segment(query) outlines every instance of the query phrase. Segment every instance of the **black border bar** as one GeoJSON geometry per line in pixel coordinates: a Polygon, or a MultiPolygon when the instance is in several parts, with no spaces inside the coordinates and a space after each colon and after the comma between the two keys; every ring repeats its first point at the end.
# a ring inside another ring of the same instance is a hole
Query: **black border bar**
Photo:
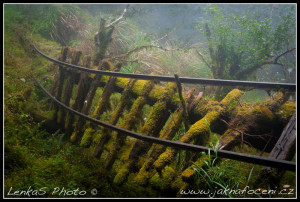
{"type": "MultiPolygon", "coordinates": [[[[266,88],[279,89],[281,88],[291,90],[296,90],[296,84],[290,83],[282,83],[262,82],[244,81],[234,80],[212,79],[199,78],[185,77],[180,77],[179,79],[180,83],[197,84],[207,85],[230,86],[245,86],[259,88],[266,88]]],[[[91,73],[96,74],[119,77],[136,79],[147,80],[156,80],[168,82],[175,82],[175,77],[171,76],[160,76],[156,75],[138,74],[127,73],[115,72],[106,71],[90,69],[88,68],[70,64],[52,58],[46,55],[40,51],[34,46],[33,46],[36,52],[48,60],[55,63],[59,65],[66,66],[73,69],[87,72],[91,73]]]]}

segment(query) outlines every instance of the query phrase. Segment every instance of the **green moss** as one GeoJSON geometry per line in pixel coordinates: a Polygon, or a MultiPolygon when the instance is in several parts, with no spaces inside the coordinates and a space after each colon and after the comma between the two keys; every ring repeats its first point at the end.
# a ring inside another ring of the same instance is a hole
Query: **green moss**
{"type": "Polygon", "coordinates": [[[206,155],[202,155],[201,157],[197,159],[195,163],[197,165],[194,165],[194,164],[186,169],[181,173],[181,177],[183,181],[188,182],[192,182],[194,180],[194,176],[195,172],[193,168],[197,168],[198,169],[204,165],[204,161],[208,160],[206,155]]]}
{"type": "Polygon", "coordinates": [[[128,83],[130,80],[129,78],[125,78],[117,77],[116,80],[116,86],[123,88],[125,88],[128,83]]]}
{"type": "Polygon", "coordinates": [[[96,130],[98,131],[94,131],[96,132],[91,136],[92,142],[95,146],[98,142],[99,144],[100,139],[101,141],[102,134],[102,130],[96,130]]]}
{"type": "Polygon", "coordinates": [[[158,159],[154,162],[153,166],[154,166],[156,170],[160,172],[165,166],[166,165],[168,164],[173,160],[176,153],[176,150],[172,148],[169,148],[169,149],[160,155],[158,159]]]}
{"type": "Polygon", "coordinates": [[[132,92],[138,95],[141,95],[145,86],[147,85],[145,84],[149,84],[149,81],[143,80],[137,80],[133,86],[132,88],[132,92]]]}
{"type": "Polygon", "coordinates": [[[101,76],[100,82],[102,82],[107,83],[110,77],[108,76],[102,75],[104,76],[101,76]]]}
{"type": "Polygon", "coordinates": [[[113,183],[117,185],[120,185],[124,183],[127,178],[129,174],[129,166],[131,162],[126,162],[128,163],[124,164],[115,177],[113,183]]]}
{"type": "Polygon", "coordinates": [[[87,128],[85,131],[83,136],[81,140],[80,146],[83,147],[88,147],[91,143],[93,135],[93,134],[95,131],[95,130],[91,128],[87,128]]]}
{"type": "Polygon", "coordinates": [[[148,171],[150,167],[153,163],[154,160],[151,158],[150,158],[146,160],[143,165],[139,171],[139,172],[135,178],[134,181],[138,184],[142,186],[147,184],[148,180],[151,176],[152,172],[150,172],[148,171]]]}
{"type": "Polygon", "coordinates": [[[184,181],[187,181],[191,179],[195,172],[194,171],[192,168],[188,168],[186,169],[182,172],[181,176],[184,181]]]}
{"type": "Polygon", "coordinates": [[[102,96],[101,96],[97,104],[96,108],[93,113],[92,116],[92,117],[96,118],[99,110],[100,108],[100,106],[102,102],[102,96]]]}
{"type": "Polygon", "coordinates": [[[157,126],[162,124],[159,122],[163,121],[163,119],[166,112],[167,114],[167,105],[170,101],[175,91],[175,84],[170,82],[166,87],[163,92],[159,99],[159,101],[155,103],[151,110],[150,114],[148,118],[141,131],[142,134],[144,134],[148,135],[154,133],[152,132],[157,126]]]}
{"type": "MultiPolygon", "coordinates": [[[[240,108],[239,106],[235,117],[228,123],[233,126],[237,130],[229,129],[221,136],[220,143],[220,148],[225,149],[229,149],[240,142],[241,131],[246,133],[250,133],[262,134],[266,132],[266,130],[273,128],[276,120],[274,115],[271,109],[278,104],[272,100],[268,100],[268,102],[263,102],[258,104],[250,103],[244,103],[240,108]]],[[[281,96],[276,97],[280,100],[281,96]]]]}
{"type": "Polygon", "coordinates": [[[129,136],[128,140],[123,147],[121,147],[119,154],[119,159],[124,162],[128,161],[129,157],[129,155],[134,144],[134,139],[131,139],[129,136]]]}
{"type": "Polygon", "coordinates": [[[75,143],[76,139],[76,132],[73,132],[70,138],[70,141],[73,143],[75,143]]]}
{"type": "Polygon", "coordinates": [[[161,96],[164,91],[165,87],[161,86],[155,85],[149,93],[149,95],[148,95],[150,99],[154,100],[158,100],[160,96],[161,96]]]}
{"type": "Polygon", "coordinates": [[[176,171],[172,168],[170,166],[166,166],[164,170],[163,169],[161,177],[157,172],[149,181],[152,186],[160,190],[168,190],[171,186],[172,181],[175,175],[176,175],[176,171]]]}
{"type": "Polygon", "coordinates": [[[130,111],[129,113],[125,115],[124,119],[125,121],[121,126],[122,128],[127,129],[131,129],[137,126],[138,123],[140,123],[142,114],[142,109],[146,102],[146,98],[145,98],[141,96],[137,98],[132,106],[130,111]]]}
{"type": "Polygon", "coordinates": [[[162,95],[158,98],[160,99],[158,100],[171,101],[173,96],[176,91],[177,85],[176,87],[176,83],[172,82],[169,82],[166,86],[164,90],[162,95]]]}
{"type": "Polygon", "coordinates": [[[263,106],[259,105],[261,106],[256,106],[254,107],[252,112],[250,113],[252,113],[258,117],[258,121],[261,122],[259,121],[267,122],[271,122],[274,118],[274,116],[271,110],[265,106],[263,106]]]}
{"type": "Polygon", "coordinates": [[[214,100],[208,99],[200,99],[198,103],[196,104],[194,112],[196,116],[202,117],[206,114],[211,111],[216,110],[216,107],[220,104],[224,109],[225,110],[230,113],[236,108],[238,102],[236,100],[244,94],[244,92],[237,89],[234,89],[225,96],[225,97],[220,103],[214,100]]]}
{"type": "Polygon", "coordinates": [[[238,98],[244,94],[244,92],[237,89],[235,89],[233,90],[227,94],[225,98],[220,102],[222,105],[227,106],[231,104],[234,100],[238,98]]]}
{"type": "Polygon", "coordinates": [[[154,82],[150,80],[145,82],[144,83],[144,84],[140,92],[139,91],[139,95],[144,96],[148,96],[149,92],[150,92],[154,85],[154,82]]]}
{"type": "Polygon", "coordinates": [[[160,134],[160,138],[166,139],[170,139],[180,128],[184,117],[183,116],[183,110],[182,108],[179,110],[177,110],[171,115],[166,124],[166,127],[163,128],[160,134]]]}
{"type": "Polygon", "coordinates": [[[219,103],[217,101],[208,99],[200,99],[198,103],[196,105],[194,109],[194,112],[193,112],[197,117],[201,117],[201,118],[205,116],[205,114],[206,114],[210,111],[214,110],[215,108],[219,103]]]}
{"type": "MultiPolygon", "coordinates": [[[[171,103],[172,105],[177,106],[181,103],[181,101],[178,93],[175,93],[172,98],[171,103]]],[[[183,92],[183,98],[185,98],[185,94],[183,92]]]]}
{"type": "Polygon", "coordinates": [[[275,111],[283,104],[284,100],[284,96],[282,92],[278,92],[276,93],[271,97],[263,102],[261,104],[267,107],[272,111],[274,112],[275,111]]]}
{"type": "MultiPolygon", "coordinates": [[[[223,109],[227,106],[235,99],[243,94],[243,92],[236,89],[232,91],[220,102],[224,106],[222,107],[217,105],[213,105],[214,107],[209,106],[209,108],[212,108],[212,111],[208,112],[204,117],[190,127],[190,128],[186,133],[185,135],[180,138],[179,142],[189,143],[197,137],[199,142],[198,144],[202,145],[206,143],[209,139],[209,129],[207,125],[211,125],[225,110],[223,109]]],[[[164,167],[164,166],[170,163],[174,157],[177,151],[171,148],[165,152],[161,154],[154,164],[156,170],[161,171],[164,167]]]]}
{"type": "Polygon", "coordinates": [[[288,123],[293,114],[295,113],[296,109],[296,103],[294,102],[288,101],[284,103],[278,110],[275,114],[279,119],[281,121],[285,124],[284,125],[288,123]]]}
{"type": "Polygon", "coordinates": [[[283,112],[285,115],[292,116],[294,113],[296,109],[296,103],[291,101],[288,101],[286,102],[282,105],[280,109],[284,111],[283,112]]]}
{"type": "Polygon", "coordinates": [[[209,125],[219,117],[221,113],[221,107],[220,110],[218,110],[212,111],[208,113],[201,119],[190,127],[190,128],[187,132],[179,141],[181,142],[188,143],[193,140],[196,136],[201,135],[201,139],[200,137],[199,142],[200,145],[204,144],[207,139],[208,141],[209,135],[209,129],[207,125],[207,124],[209,125]]]}
{"type": "Polygon", "coordinates": [[[149,116],[147,120],[142,129],[141,133],[147,135],[151,133],[151,132],[156,126],[160,120],[160,118],[162,115],[162,113],[165,113],[166,107],[166,102],[157,102],[152,108],[149,116]]]}

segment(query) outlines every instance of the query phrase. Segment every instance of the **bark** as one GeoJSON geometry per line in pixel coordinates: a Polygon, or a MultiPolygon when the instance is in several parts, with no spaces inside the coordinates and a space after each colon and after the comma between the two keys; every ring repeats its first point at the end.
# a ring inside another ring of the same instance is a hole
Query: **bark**
{"type": "MultiPolygon", "coordinates": [[[[190,128],[184,136],[179,140],[180,142],[189,143],[193,140],[198,136],[198,140],[200,145],[203,145],[208,140],[209,134],[209,129],[207,125],[207,124],[210,125],[217,121],[217,120],[221,115],[225,113],[226,109],[227,108],[231,109],[230,105],[235,104],[236,104],[236,98],[240,97],[243,93],[243,92],[236,89],[235,89],[226,96],[215,109],[209,112],[201,119],[190,127],[190,128]]],[[[154,163],[154,165],[155,169],[159,172],[167,165],[172,161],[175,155],[178,151],[177,150],[173,148],[169,148],[166,152],[162,153],[159,157],[154,163]]]]}
{"type": "MultiPolygon", "coordinates": [[[[86,115],[89,114],[93,99],[95,95],[97,89],[100,83],[101,75],[95,75],[92,82],[91,83],[90,87],[86,96],[84,104],[81,110],[81,113],[86,114],[86,115]]],[[[77,142],[81,139],[81,135],[80,134],[86,122],[87,121],[83,118],[81,116],[75,124],[75,128],[71,137],[71,142],[77,142]]],[[[98,69],[101,70],[105,70],[110,69],[111,65],[107,62],[105,61],[99,65],[98,69]]]]}
{"type": "MultiPolygon", "coordinates": [[[[91,83],[91,79],[89,78],[89,74],[85,72],[84,72],[80,74],[80,77],[76,91],[75,99],[74,103],[72,107],[75,110],[80,111],[84,104],[85,98],[87,94],[91,83]]],[[[74,129],[73,124],[75,120],[75,116],[73,114],[69,114],[69,118],[67,119],[68,121],[66,125],[66,130],[68,134],[71,134],[72,133],[74,129]]],[[[84,67],[89,68],[90,66],[91,57],[89,56],[85,56],[84,58],[83,65],[84,67]]]]}
{"type": "MultiPolygon", "coordinates": [[[[176,90],[176,84],[172,83],[168,83],[159,101],[153,106],[149,116],[146,122],[141,130],[141,134],[156,137],[158,136],[160,130],[161,130],[168,118],[170,113],[167,108],[167,103],[170,102],[172,97],[176,90]]],[[[116,176],[114,182],[119,185],[125,182],[129,173],[135,169],[135,163],[141,155],[144,155],[150,148],[152,144],[141,140],[136,140],[134,145],[130,152],[128,161],[127,162],[116,176]]]]}
{"type": "MultiPolygon", "coordinates": [[[[271,152],[269,156],[269,158],[274,158],[280,160],[284,160],[291,161],[293,158],[295,154],[296,146],[296,115],[295,112],[290,121],[286,126],[282,133],[281,137],[278,140],[271,152]]],[[[279,169],[267,167],[263,167],[260,176],[256,181],[256,184],[259,184],[263,182],[265,184],[269,184],[271,188],[275,188],[278,184],[285,171],[279,169]]]]}
{"type": "MultiPolygon", "coordinates": [[[[126,87],[123,92],[120,100],[117,106],[115,111],[114,111],[110,120],[109,121],[110,124],[115,125],[116,125],[119,118],[121,116],[124,109],[129,103],[129,101],[131,98],[130,93],[129,93],[132,87],[136,80],[130,80],[130,81],[126,87]]],[[[94,155],[96,158],[100,158],[104,148],[104,145],[109,141],[111,137],[110,134],[110,130],[106,129],[103,129],[103,131],[99,133],[103,135],[102,136],[96,147],[95,152],[94,150],[94,155]]]]}
{"type": "MultiPolygon", "coordinates": [[[[119,127],[130,130],[134,129],[135,125],[142,119],[141,114],[143,106],[146,104],[146,97],[144,96],[150,92],[154,85],[153,81],[147,81],[142,88],[142,91],[140,92],[140,96],[136,99],[131,108],[130,112],[124,117],[124,121],[126,121],[119,127]]],[[[107,158],[106,159],[106,164],[103,166],[107,169],[110,169],[116,159],[117,154],[121,147],[125,144],[126,136],[119,134],[118,134],[113,146],[112,150],[109,153],[107,158]]]]}
{"type": "MultiPolygon", "coordinates": [[[[69,70],[68,73],[66,80],[66,85],[65,87],[63,96],[62,101],[65,105],[69,106],[71,97],[72,96],[73,88],[75,81],[75,73],[73,70],[69,70]]],[[[82,52],[80,51],[76,52],[75,50],[72,54],[71,64],[76,65],[78,65],[82,52]]],[[[60,117],[58,122],[61,124],[62,128],[65,128],[65,120],[67,113],[65,110],[61,110],[61,112],[60,117]]]]}
{"type": "Polygon", "coordinates": [[[97,50],[97,51],[94,57],[93,64],[94,66],[98,66],[99,64],[104,58],[109,45],[110,44],[112,40],[112,36],[114,29],[114,27],[112,26],[108,28],[105,27],[106,20],[102,19],[101,18],[99,31],[94,37],[95,43],[97,50]]]}

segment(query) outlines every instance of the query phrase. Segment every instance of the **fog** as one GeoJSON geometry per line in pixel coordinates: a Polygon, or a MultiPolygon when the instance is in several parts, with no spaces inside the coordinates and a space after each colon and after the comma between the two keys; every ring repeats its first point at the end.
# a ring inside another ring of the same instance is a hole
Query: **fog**
{"type": "MultiPolygon", "coordinates": [[[[296,4],[130,4],[123,18],[123,26],[115,31],[114,39],[115,43],[109,54],[117,56],[138,46],[148,45],[153,42],[166,49],[178,49],[185,51],[198,50],[198,66],[209,68],[211,72],[211,77],[203,70],[201,75],[191,71],[189,75],[185,74],[186,71],[172,70],[163,70],[158,72],[166,73],[179,71],[182,76],[196,76],[229,79],[253,80],[279,82],[296,82],[296,59],[295,55],[296,45],[296,4]],[[257,74],[253,75],[254,69],[257,74]],[[261,68],[254,67],[255,65],[261,68]]],[[[92,47],[94,34],[99,28],[100,19],[105,18],[107,24],[118,18],[128,4],[51,4],[47,5],[33,4],[19,4],[19,10],[23,16],[19,19],[26,21],[33,33],[37,32],[48,38],[60,42],[62,46],[78,44],[90,40],[84,47],[92,47]]],[[[192,66],[196,66],[195,53],[191,62],[192,66]]],[[[155,65],[147,63],[150,69],[155,65]]],[[[186,66],[188,60],[181,63],[186,66]]],[[[150,53],[144,57],[150,58],[150,53]]],[[[178,58],[179,62],[185,58],[178,58]]],[[[161,64],[168,61],[160,61],[161,64]]],[[[155,66],[163,66],[156,63],[155,66]]],[[[132,70],[137,70],[130,66],[132,70]]]]}
{"type": "MultiPolygon", "coordinates": [[[[127,15],[135,20],[139,26],[151,34],[159,36],[167,33],[176,27],[176,30],[171,37],[186,41],[192,38],[195,42],[201,40],[199,37],[199,32],[195,30],[197,27],[200,18],[206,17],[204,10],[208,4],[130,4],[127,15]]],[[[271,25],[278,25],[280,15],[287,14],[288,8],[292,6],[291,4],[215,4],[223,9],[224,14],[236,14],[243,15],[248,14],[254,16],[259,19],[270,18],[272,19],[271,25]]],[[[114,15],[120,14],[127,4],[81,4],[80,7],[85,8],[95,16],[102,12],[114,15]]]]}

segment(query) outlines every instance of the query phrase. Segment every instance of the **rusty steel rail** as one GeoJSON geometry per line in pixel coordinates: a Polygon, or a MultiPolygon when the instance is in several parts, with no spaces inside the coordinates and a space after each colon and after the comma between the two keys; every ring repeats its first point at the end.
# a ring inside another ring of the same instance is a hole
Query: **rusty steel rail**
{"type": "MultiPolygon", "coordinates": [[[[243,86],[259,88],[265,88],[278,89],[282,88],[294,91],[296,90],[296,84],[290,83],[280,83],[264,82],[244,81],[234,80],[212,79],[199,78],[185,77],[180,77],[179,79],[180,83],[199,84],[206,85],[229,86],[243,86]]],[[[156,75],[138,74],[126,73],[114,72],[98,70],[91,69],[71,64],[54,59],[46,55],[39,50],[33,45],[34,50],[46,59],[59,65],[66,66],[73,69],[77,70],[91,73],[96,74],[119,77],[136,79],[147,80],[156,80],[168,82],[175,82],[175,78],[172,76],[160,76],[156,75]]]]}
{"type": "MultiPolygon", "coordinates": [[[[153,143],[161,144],[166,146],[173,147],[180,150],[186,150],[196,152],[203,152],[214,154],[214,150],[212,148],[196,145],[179,142],[148,136],[124,129],[118,127],[101,121],[94,118],[90,117],[75,110],[62,103],[50,94],[44,87],[40,82],[36,81],[37,85],[42,89],[44,93],[48,96],[56,103],[69,111],[74,114],[84,118],[94,123],[116,131],[123,135],[130,136],[134,138],[153,143]]],[[[217,154],[219,157],[231,159],[260,165],[278,168],[291,171],[296,171],[296,163],[294,162],[263,157],[246,154],[235,152],[223,150],[217,150],[217,154]]]]}

